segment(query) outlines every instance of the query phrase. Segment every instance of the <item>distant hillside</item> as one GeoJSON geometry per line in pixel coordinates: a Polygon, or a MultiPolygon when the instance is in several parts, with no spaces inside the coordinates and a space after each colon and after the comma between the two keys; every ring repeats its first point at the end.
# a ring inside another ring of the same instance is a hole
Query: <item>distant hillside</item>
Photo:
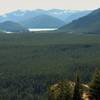
{"type": "Polygon", "coordinates": [[[57,18],[53,17],[49,15],[40,15],[26,20],[24,21],[22,21],[22,23],[25,27],[32,28],[56,28],[60,27],[65,24],[63,21],[57,18]]]}
{"type": "Polygon", "coordinates": [[[0,23],[0,30],[4,31],[5,32],[27,32],[28,30],[18,23],[10,21],[6,21],[2,23],[0,23]]]}
{"type": "Polygon", "coordinates": [[[64,26],[59,29],[59,30],[66,31],[72,33],[76,32],[87,33],[100,33],[100,8],[94,11],[88,15],[81,18],[77,20],[75,20],[71,23],[64,26]]]}

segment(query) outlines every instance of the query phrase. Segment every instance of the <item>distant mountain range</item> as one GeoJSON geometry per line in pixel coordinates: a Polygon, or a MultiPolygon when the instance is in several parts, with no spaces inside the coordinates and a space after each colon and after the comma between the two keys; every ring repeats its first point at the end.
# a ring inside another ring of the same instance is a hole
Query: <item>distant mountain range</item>
{"type": "Polygon", "coordinates": [[[73,21],[70,23],[66,25],[65,25],[58,30],[60,30],[72,33],[78,32],[79,33],[100,33],[100,8],[98,9],[97,9],[86,16],[85,16],[73,21]]]}
{"type": "Polygon", "coordinates": [[[0,24],[0,30],[3,32],[28,32],[28,30],[24,27],[18,23],[10,21],[6,21],[1,23],[0,24]]]}
{"type": "MultiPolygon", "coordinates": [[[[69,23],[74,20],[86,15],[90,13],[92,11],[86,11],[72,10],[65,10],[57,9],[45,10],[41,9],[37,9],[35,10],[31,10],[33,11],[28,10],[24,11],[19,10],[9,13],[8,13],[4,15],[0,16],[0,22],[9,21],[13,21],[18,23],[26,21],[26,23],[29,19],[29,21],[32,20],[33,21],[34,20],[35,22],[35,19],[40,19],[40,16],[43,17],[45,14],[47,18],[47,15],[49,15],[48,18],[49,16],[48,20],[49,19],[51,15],[53,20],[53,18],[56,20],[61,21],[56,23],[60,24],[59,23],[62,21],[67,24],[68,23],[69,23]],[[39,17],[39,18],[35,18],[38,17],[39,17]]],[[[32,26],[35,26],[36,23],[32,23],[35,24],[32,26]]],[[[42,21],[40,22],[43,22],[43,18],[42,21]]],[[[58,26],[59,28],[59,25],[55,25],[58,26]]],[[[63,25],[62,23],[61,25],[63,25]]],[[[55,26],[54,24],[53,26],[55,26]]]]}
{"type": "Polygon", "coordinates": [[[60,30],[66,31],[71,33],[76,32],[85,32],[83,33],[99,32],[100,30],[99,28],[100,24],[100,9],[98,9],[94,11],[93,12],[88,10],[84,11],[74,10],[68,10],[54,9],[48,10],[38,9],[36,10],[31,10],[33,11],[28,10],[24,11],[19,10],[0,16],[0,30],[16,32],[24,32],[28,31],[29,28],[55,28],[59,28],[59,29],[60,30]],[[60,29],[59,27],[61,27],[60,29]]]}
{"type": "MultiPolygon", "coordinates": [[[[12,21],[20,21],[28,19],[34,17],[41,15],[45,15],[44,14],[59,18],[60,19],[64,21],[68,19],[66,18],[70,18],[70,15],[71,16],[75,16],[76,18],[76,15],[78,19],[78,15],[80,17],[85,15],[91,12],[92,11],[87,11],[86,9],[86,11],[72,10],[65,10],[57,9],[45,10],[41,9],[37,9],[35,10],[31,10],[33,11],[27,10],[25,11],[19,10],[9,13],[8,13],[4,15],[0,16],[0,22],[9,20],[12,21]]],[[[75,19],[73,18],[71,18],[71,19],[75,19]]]]}

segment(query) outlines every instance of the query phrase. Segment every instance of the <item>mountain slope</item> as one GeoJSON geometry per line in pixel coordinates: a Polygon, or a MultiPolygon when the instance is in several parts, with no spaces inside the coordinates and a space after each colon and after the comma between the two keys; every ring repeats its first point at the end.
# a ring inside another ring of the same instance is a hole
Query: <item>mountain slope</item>
{"type": "Polygon", "coordinates": [[[2,23],[0,23],[0,30],[4,31],[5,32],[27,32],[28,30],[18,23],[10,21],[6,21],[2,23]]]}
{"type": "Polygon", "coordinates": [[[41,15],[34,17],[24,21],[22,21],[22,23],[25,27],[32,28],[56,28],[60,27],[65,24],[63,21],[57,18],[53,17],[49,15],[41,15]]]}
{"type": "Polygon", "coordinates": [[[72,22],[74,20],[78,19],[91,13],[91,11],[89,10],[85,11],[79,11],[75,12],[68,16],[65,20],[66,24],[72,22]]]}
{"type": "Polygon", "coordinates": [[[94,11],[88,15],[77,20],[75,20],[71,23],[64,26],[59,29],[60,30],[69,32],[74,33],[72,32],[76,32],[91,33],[100,33],[100,8],[94,11]]]}

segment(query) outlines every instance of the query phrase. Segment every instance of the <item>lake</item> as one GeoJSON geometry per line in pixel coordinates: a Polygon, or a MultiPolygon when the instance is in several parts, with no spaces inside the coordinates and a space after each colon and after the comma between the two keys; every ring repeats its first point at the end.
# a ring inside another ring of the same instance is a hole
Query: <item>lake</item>
{"type": "Polygon", "coordinates": [[[56,28],[29,28],[29,31],[32,32],[45,31],[53,31],[58,29],[56,28]]]}
{"type": "MultiPolygon", "coordinates": [[[[58,29],[56,28],[29,28],[28,30],[31,32],[38,32],[49,31],[53,31],[58,29]]],[[[5,31],[4,32],[8,34],[14,33],[16,32],[5,31]]]]}

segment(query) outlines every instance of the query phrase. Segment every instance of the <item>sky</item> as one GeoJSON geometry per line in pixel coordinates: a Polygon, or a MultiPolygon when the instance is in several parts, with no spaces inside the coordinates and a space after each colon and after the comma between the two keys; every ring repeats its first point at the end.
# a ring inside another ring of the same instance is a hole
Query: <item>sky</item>
{"type": "Polygon", "coordinates": [[[91,9],[95,9],[100,7],[100,0],[0,0],[0,15],[3,14],[14,11],[19,9],[26,10],[41,9],[53,9],[51,8],[61,9],[76,10],[82,10],[91,9]]]}

